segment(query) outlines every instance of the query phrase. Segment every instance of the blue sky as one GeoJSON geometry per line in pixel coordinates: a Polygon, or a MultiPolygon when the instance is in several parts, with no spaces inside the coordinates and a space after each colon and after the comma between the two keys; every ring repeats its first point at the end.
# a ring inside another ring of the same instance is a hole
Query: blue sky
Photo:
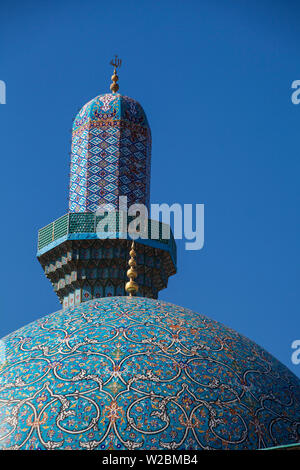
{"type": "Polygon", "coordinates": [[[0,337],[21,326],[59,308],[59,303],[35,256],[38,229],[67,212],[69,159],[72,119],[83,104],[98,94],[108,91],[111,73],[110,60],[116,52],[123,60],[120,76],[120,92],[133,97],[142,103],[151,125],[153,138],[151,200],[156,203],[205,203],[205,247],[200,251],[184,251],[184,242],[178,242],[178,274],[169,280],[169,288],[161,293],[160,298],[199,311],[243,333],[263,346],[300,376],[300,367],[291,364],[291,342],[300,338],[299,301],[299,134],[300,106],[293,105],[290,98],[292,81],[300,78],[299,43],[300,6],[294,1],[173,0],[149,1],[69,1],[29,2],[2,1],[0,20],[0,78],[7,84],[7,105],[0,105],[1,137],[1,248],[1,286],[0,337]]]}

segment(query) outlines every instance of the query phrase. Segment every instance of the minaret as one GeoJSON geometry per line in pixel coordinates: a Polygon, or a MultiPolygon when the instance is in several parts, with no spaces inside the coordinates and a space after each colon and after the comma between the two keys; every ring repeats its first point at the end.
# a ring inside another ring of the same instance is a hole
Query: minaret
{"type": "MultiPolygon", "coordinates": [[[[125,295],[126,272],[131,239],[126,230],[127,225],[135,217],[127,215],[126,209],[133,204],[142,204],[149,208],[150,195],[151,132],[144,109],[136,100],[119,94],[117,70],[122,62],[116,57],[111,63],[114,68],[110,88],[111,92],[97,96],[86,104],[77,115],[73,123],[70,174],[69,213],[39,230],[37,257],[65,309],[94,298],[125,295]],[[106,205],[107,212],[101,215],[97,211],[100,205],[106,205]],[[127,197],[127,206],[119,207],[120,198],[127,197]],[[115,221],[114,230],[107,233],[111,219],[115,221]],[[99,230],[99,223],[105,219],[109,224],[99,230]]],[[[176,274],[176,246],[171,230],[169,239],[163,239],[161,223],[148,221],[148,229],[145,237],[136,239],[134,250],[136,254],[138,295],[157,299],[158,292],[167,286],[169,276],[176,274]]]]}
{"type": "Polygon", "coordinates": [[[112,78],[111,93],[100,95],[90,101],[79,111],[73,122],[70,176],[69,212],[95,212],[100,204],[108,204],[116,209],[118,208],[118,198],[126,195],[129,206],[137,202],[149,206],[150,190],[151,132],[146,115],[142,107],[137,101],[117,93],[119,88],[116,70],[121,64],[116,57],[112,63],[114,70],[112,78]]]}

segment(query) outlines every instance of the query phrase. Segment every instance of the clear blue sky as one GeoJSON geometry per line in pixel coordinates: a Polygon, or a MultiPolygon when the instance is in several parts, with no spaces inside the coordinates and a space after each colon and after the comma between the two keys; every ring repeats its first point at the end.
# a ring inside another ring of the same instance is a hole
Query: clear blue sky
{"type": "Polygon", "coordinates": [[[0,14],[0,79],[7,83],[7,105],[0,105],[1,143],[1,308],[0,337],[21,326],[59,308],[59,303],[35,256],[38,229],[67,212],[69,159],[72,118],[82,105],[98,94],[108,91],[111,73],[110,60],[116,52],[124,60],[120,75],[120,92],[133,97],[142,103],[151,125],[153,138],[151,202],[205,203],[205,247],[199,252],[185,251],[183,243],[178,243],[178,274],[169,280],[169,288],[161,293],[160,298],[201,312],[232,327],[262,345],[300,376],[300,366],[291,365],[291,341],[300,338],[299,301],[299,139],[300,107],[291,104],[291,82],[300,78],[300,2],[281,0],[244,0],[78,1],[3,1],[0,14]]]}

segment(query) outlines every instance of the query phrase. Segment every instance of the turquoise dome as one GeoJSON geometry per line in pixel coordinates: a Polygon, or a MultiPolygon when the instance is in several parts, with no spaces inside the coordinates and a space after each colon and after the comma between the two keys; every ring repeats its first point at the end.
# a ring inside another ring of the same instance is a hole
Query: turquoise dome
{"type": "Polygon", "coordinates": [[[149,127],[146,115],[140,103],[134,99],[117,93],[107,93],[98,95],[83,106],[76,116],[73,125],[73,130],[77,130],[81,126],[90,121],[98,121],[99,119],[110,120],[122,120],[131,122],[144,127],[149,127]]]}
{"type": "Polygon", "coordinates": [[[245,337],[213,320],[184,308],[161,301],[137,297],[112,297],[86,302],[74,308],[54,313],[36,321],[5,337],[6,361],[0,370],[0,449],[254,449],[294,443],[300,440],[300,382],[289,370],[266,351],[245,337]]]}

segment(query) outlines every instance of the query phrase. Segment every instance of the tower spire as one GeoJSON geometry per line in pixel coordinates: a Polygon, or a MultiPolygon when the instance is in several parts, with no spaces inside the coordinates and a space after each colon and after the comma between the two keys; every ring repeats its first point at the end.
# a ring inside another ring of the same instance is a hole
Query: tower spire
{"type": "Polygon", "coordinates": [[[92,299],[114,296],[134,295],[157,299],[159,291],[167,287],[168,278],[176,272],[176,244],[171,231],[166,238],[162,222],[148,220],[147,236],[136,239],[133,246],[128,230],[134,216],[124,213],[120,197],[127,197],[127,209],[134,204],[142,204],[149,209],[150,200],[151,132],[146,115],[141,105],[132,98],[118,94],[117,73],[122,61],[116,55],[110,63],[114,71],[110,93],[101,94],[85,104],[75,117],[72,129],[72,142],[70,164],[70,183],[69,212],[40,230],[38,240],[38,258],[64,309],[71,308],[92,299]],[[101,216],[101,207],[106,206],[110,204],[107,215],[101,216]],[[138,287],[137,284],[137,258],[134,251],[138,254],[138,287]]]}
{"type": "Polygon", "coordinates": [[[117,82],[119,77],[118,76],[116,72],[118,67],[119,69],[122,63],[122,62],[121,58],[120,60],[116,54],[115,57],[115,58],[111,60],[110,64],[114,67],[114,71],[112,77],[111,76],[112,83],[110,86],[110,91],[111,89],[112,93],[116,93],[119,89],[119,86],[117,82]]]}
{"type": "Polygon", "coordinates": [[[136,268],[136,263],[135,259],[136,255],[135,249],[135,245],[134,241],[132,241],[131,248],[130,253],[129,251],[130,258],[128,263],[130,267],[127,271],[127,275],[129,279],[125,286],[125,290],[129,293],[129,296],[132,296],[138,292],[138,285],[134,280],[137,276],[138,274],[136,268]]]}

